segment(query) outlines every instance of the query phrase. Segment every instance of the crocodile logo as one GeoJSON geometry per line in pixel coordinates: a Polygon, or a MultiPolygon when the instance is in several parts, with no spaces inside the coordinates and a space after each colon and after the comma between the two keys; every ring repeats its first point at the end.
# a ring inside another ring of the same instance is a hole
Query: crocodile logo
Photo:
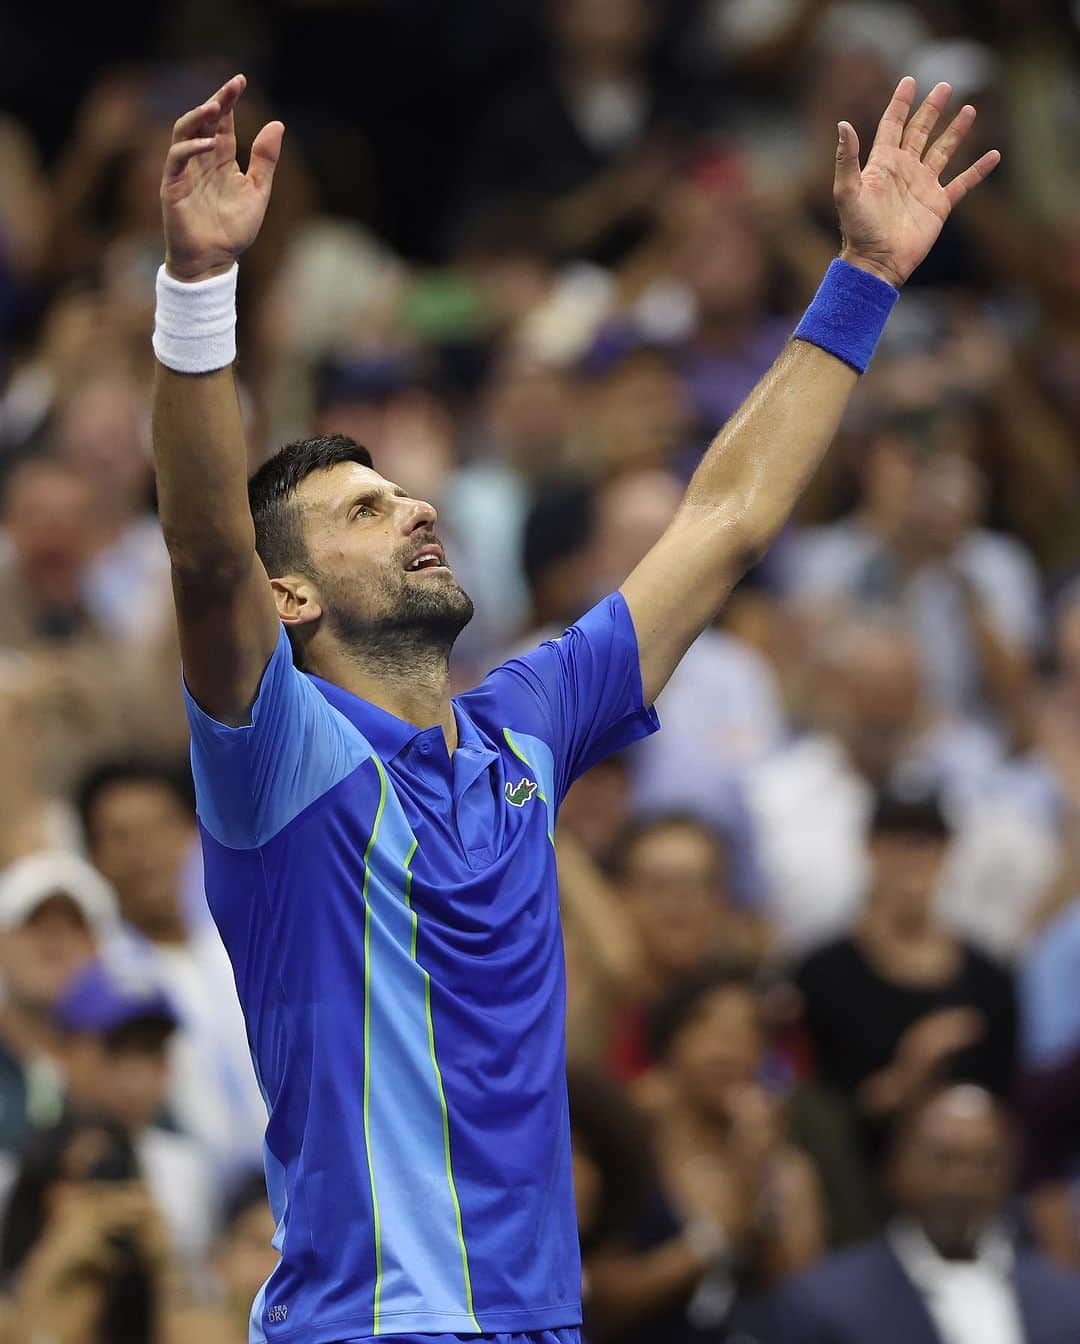
{"type": "Polygon", "coordinates": [[[533,798],[537,789],[537,784],[533,781],[523,777],[517,785],[513,785],[508,781],[505,786],[505,798],[513,806],[520,808],[533,798]]]}

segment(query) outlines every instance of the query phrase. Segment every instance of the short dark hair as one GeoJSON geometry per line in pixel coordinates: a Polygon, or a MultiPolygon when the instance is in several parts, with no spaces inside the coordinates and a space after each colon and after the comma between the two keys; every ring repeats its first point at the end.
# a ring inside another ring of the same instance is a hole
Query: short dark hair
{"type": "Polygon", "coordinates": [[[369,451],[350,437],[340,434],[329,434],[294,441],[283,446],[250,477],[248,484],[249,507],[254,521],[256,549],[270,577],[277,577],[302,567],[308,559],[299,510],[290,502],[304,479],[314,471],[327,470],[342,463],[353,462],[369,468],[374,466],[369,451]]]}
{"type": "Polygon", "coordinates": [[[593,1160],[600,1177],[599,1204],[593,1226],[581,1229],[582,1253],[587,1255],[608,1243],[632,1240],[657,1198],[657,1178],[650,1135],[644,1117],[625,1090],[611,1078],[591,1068],[572,1064],[568,1070],[568,1092],[572,1141],[576,1150],[593,1160]]]}
{"type": "Polygon", "coordinates": [[[150,783],[163,786],[171,792],[181,809],[194,815],[196,810],[195,790],[189,765],[184,760],[175,762],[133,757],[106,759],[98,762],[86,772],[76,786],[75,803],[86,840],[91,843],[93,812],[101,797],[111,788],[118,785],[150,783]]]}
{"type": "Polygon", "coordinates": [[[221,1212],[221,1232],[227,1236],[233,1229],[237,1221],[252,1209],[269,1203],[265,1175],[261,1169],[251,1169],[240,1174],[227,1189],[221,1212]]]}
{"type": "Polygon", "coordinates": [[[630,855],[644,841],[659,833],[673,829],[685,829],[695,832],[708,842],[714,850],[721,875],[726,873],[729,859],[727,838],[720,830],[692,811],[676,809],[631,818],[618,834],[609,857],[608,870],[616,879],[625,876],[630,855]]]}
{"type": "Polygon", "coordinates": [[[655,1006],[646,1019],[646,1033],[649,1052],[654,1061],[661,1062],[667,1057],[677,1036],[695,1017],[703,1001],[714,993],[734,989],[758,999],[759,987],[755,976],[743,965],[713,961],[707,963],[679,980],[655,1006]]]}
{"type": "Polygon", "coordinates": [[[575,478],[547,480],[538,486],[526,517],[522,537],[521,561],[526,580],[532,590],[554,564],[585,548],[593,532],[595,508],[595,489],[587,480],[575,478]]]}
{"type": "Polygon", "coordinates": [[[908,792],[886,789],[877,796],[871,816],[869,830],[871,838],[889,835],[940,840],[943,844],[949,840],[951,831],[939,794],[934,789],[921,789],[908,792]]]}

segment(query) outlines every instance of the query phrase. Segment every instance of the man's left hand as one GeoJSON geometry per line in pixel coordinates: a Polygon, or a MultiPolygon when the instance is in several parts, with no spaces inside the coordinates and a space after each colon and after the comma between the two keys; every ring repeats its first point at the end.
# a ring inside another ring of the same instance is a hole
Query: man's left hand
{"type": "Polygon", "coordinates": [[[999,164],[1001,154],[992,149],[945,185],[939,179],[976,118],[975,108],[966,103],[932,145],[929,138],[952,94],[948,83],[937,84],[913,116],[911,111],[917,83],[910,75],[901,80],[881,120],[866,166],[860,170],[858,135],[849,123],[840,122],[834,192],[844,238],[841,257],[900,288],[929,252],[953,208],[999,164]]]}

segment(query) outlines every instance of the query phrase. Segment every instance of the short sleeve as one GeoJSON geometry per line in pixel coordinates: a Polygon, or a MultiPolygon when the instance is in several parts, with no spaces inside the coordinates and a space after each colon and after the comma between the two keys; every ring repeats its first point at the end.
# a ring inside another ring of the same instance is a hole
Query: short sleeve
{"type": "Polygon", "coordinates": [[[191,732],[191,757],[199,817],[204,827],[219,843],[234,849],[252,849],[264,844],[319,797],[331,789],[371,755],[371,749],[357,729],[327,702],[315,686],[294,665],[284,626],[263,675],[248,725],[233,728],[219,723],[200,708],[184,685],[184,701],[191,732]]]}
{"type": "Polygon", "coordinates": [[[654,709],[644,705],[637,636],[623,595],[616,592],[596,605],[558,639],[547,641],[529,654],[512,659],[492,672],[483,685],[506,718],[505,726],[531,732],[549,745],[554,759],[557,801],[561,801],[571,783],[591,766],[659,729],[659,720],[654,709]]]}

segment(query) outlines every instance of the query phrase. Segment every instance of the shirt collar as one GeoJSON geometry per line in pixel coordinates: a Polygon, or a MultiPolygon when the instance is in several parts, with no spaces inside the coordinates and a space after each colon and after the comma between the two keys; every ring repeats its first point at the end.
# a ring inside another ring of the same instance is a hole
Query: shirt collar
{"type": "MultiPolygon", "coordinates": [[[[925,1291],[934,1291],[948,1276],[955,1264],[941,1256],[918,1224],[913,1219],[899,1218],[890,1223],[888,1239],[902,1266],[915,1284],[925,1291]]],[[[1015,1256],[1010,1238],[1001,1224],[994,1224],[980,1236],[975,1259],[969,1263],[1002,1278],[1010,1277],[1013,1269],[1015,1256]]]]}
{"type": "Polygon", "coordinates": [[[308,677],[329,703],[349,720],[361,733],[381,759],[389,760],[398,754],[417,736],[427,730],[399,718],[389,712],[310,672],[308,677]]]}
{"type": "MultiPolygon", "coordinates": [[[[380,759],[389,761],[405,749],[417,736],[431,731],[399,718],[391,713],[310,672],[308,678],[332,706],[344,715],[363,735],[380,759]]],[[[486,744],[461,703],[456,698],[452,702],[458,728],[458,749],[467,748],[467,755],[474,755],[485,763],[497,755],[486,744]]]]}

